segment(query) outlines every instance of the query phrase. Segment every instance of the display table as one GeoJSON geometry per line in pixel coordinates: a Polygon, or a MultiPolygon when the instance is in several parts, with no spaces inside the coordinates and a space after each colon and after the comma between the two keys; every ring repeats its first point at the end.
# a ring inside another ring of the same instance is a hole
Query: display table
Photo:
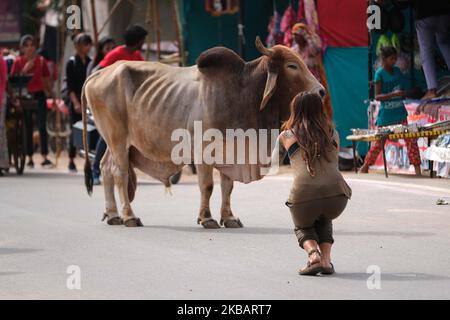
{"type": "MultiPolygon", "coordinates": [[[[380,133],[376,134],[356,135],[351,135],[347,136],[347,140],[351,141],[353,150],[355,172],[357,173],[356,145],[357,142],[366,142],[381,141],[382,146],[382,150],[384,169],[386,178],[388,178],[388,173],[386,160],[385,145],[386,140],[390,140],[393,141],[403,139],[415,139],[424,137],[429,138],[428,142],[430,143],[431,139],[436,138],[442,134],[450,132],[450,130],[446,129],[436,130],[425,130],[416,132],[396,133],[380,133]]],[[[434,161],[430,160],[430,177],[433,177],[433,162],[434,161]]]]}

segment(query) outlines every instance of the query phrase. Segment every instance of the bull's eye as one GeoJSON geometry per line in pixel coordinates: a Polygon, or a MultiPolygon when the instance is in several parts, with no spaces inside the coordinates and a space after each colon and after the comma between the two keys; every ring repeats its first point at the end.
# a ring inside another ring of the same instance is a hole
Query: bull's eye
{"type": "Polygon", "coordinates": [[[299,66],[297,64],[293,63],[289,63],[285,66],[288,68],[294,70],[298,70],[299,68],[299,66]]]}

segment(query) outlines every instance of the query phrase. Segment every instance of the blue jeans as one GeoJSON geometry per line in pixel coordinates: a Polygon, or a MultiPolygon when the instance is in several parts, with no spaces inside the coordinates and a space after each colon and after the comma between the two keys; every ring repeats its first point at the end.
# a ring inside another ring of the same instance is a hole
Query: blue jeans
{"type": "Polygon", "coordinates": [[[100,136],[97,143],[96,147],[95,158],[93,166],[93,174],[96,178],[100,177],[100,163],[102,158],[106,151],[107,147],[106,143],[102,137],[100,136]]]}

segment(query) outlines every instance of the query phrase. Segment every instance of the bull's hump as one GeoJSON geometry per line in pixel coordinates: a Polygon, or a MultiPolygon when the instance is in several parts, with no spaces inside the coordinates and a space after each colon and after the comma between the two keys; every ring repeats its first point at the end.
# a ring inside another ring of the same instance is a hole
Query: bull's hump
{"type": "Polygon", "coordinates": [[[233,51],[227,48],[221,47],[216,47],[205,51],[201,54],[197,60],[197,65],[200,72],[205,75],[210,76],[214,76],[218,72],[222,71],[226,73],[233,74],[239,72],[244,68],[245,64],[242,58],[233,51]]]}

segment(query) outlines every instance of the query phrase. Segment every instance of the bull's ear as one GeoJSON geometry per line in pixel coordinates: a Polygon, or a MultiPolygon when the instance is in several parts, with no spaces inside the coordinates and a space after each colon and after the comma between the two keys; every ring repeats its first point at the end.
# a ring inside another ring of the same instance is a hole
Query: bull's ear
{"type": "Polygon", "coordinates": [[[213,75],[218,72],[223,71],[231,74],[235,74],[240,71],[244,68],[245,64],[241,57],[231,50],[223,47],[216,47],[211,49],[207,50],[201,54],[197,60],[197,65],[200,71],[201,72],[206,75],[213,75]]]}
{"type": "Polygon", "coordinates": [[[263,110],[274,93],[276,89],[277,78],[278,76],[278,72],[274,71],[269,71],[266,83],[264,92],[263,99],[260,106],[260,110],[263,110]]]}

